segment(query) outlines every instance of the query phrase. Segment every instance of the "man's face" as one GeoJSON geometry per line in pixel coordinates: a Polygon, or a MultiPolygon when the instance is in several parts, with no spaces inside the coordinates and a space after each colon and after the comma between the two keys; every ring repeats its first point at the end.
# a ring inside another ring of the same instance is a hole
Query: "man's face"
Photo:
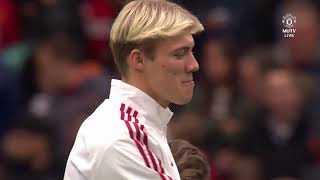
{"type": "Polygon", "coordinates": [[[173,103],[181,105],[190,102],[192,98],[194,85],[193,77],[192,73],[198,70],[199,66],[196,60],[193,55],[192,50],[194,46],[194,42],[193,38],[191,34],[184,34],[179,36],[166,40],[159,42],[156,47],[153,60],[149,60],[145,61],[145,78],[147,82],[149,88],[147,93],[151,96],[164,107],[169,105],[169,103],[173,103]]]}

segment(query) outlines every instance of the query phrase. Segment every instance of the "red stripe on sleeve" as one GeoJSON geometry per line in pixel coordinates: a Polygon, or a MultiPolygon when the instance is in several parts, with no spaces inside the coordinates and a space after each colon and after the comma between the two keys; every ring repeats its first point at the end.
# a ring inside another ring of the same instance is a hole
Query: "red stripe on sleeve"
{"type": "Polygon", "coordinates": [[[127,110],[125,113],[125,108],[126,104],[122,103],[120,108],[121,114],[121,120],[124,120],[127,127],[130,137],[135,143],[145,163],[148,168],[151,168],[150,164],[148,160],[145,152],[143,147],[144,145],[150,157],[153,166],[155,171],[158,173],[162,180],[166,180],[166,176],[171,180],[173,179],[170,176],[166,175],[162,166],[161,161],[154,153],[152,153],[148,145],[148,136],[146,132],[144,130],[144,125],[141,125],[137,123],[139,122],[137,118],[138,112],[134,111],[132,116],[130,114],[132,110],[132,109],[129,105],[127,110]],[[131,126],[131,124],[133,124],[136,131],[136,136],[135,136],[131,126]],[[126,113],[128,117],[128,121],[124,119],[125,115],[126,113]],[[131,121],[132,117],[135,119],[135,123],[131,121]],[[143,142],[141,141],[141,137],[143,133],[143,142]],[[156,159],[158,160],[159,166],[159,168],[157,164],[156,159]]]}
{"type": "Polygon", "coordinates": [[[147,158],[142,146],[136,138],[134,137],[131,137],[131,133],[132,135],[133,136],[133,132],[130,124],[129,121],[125,121],[127,127],[131,138],[135,143],[141,155],[144,160],[145,163],[148,168],[151,168],[150,164],[147,158]]]}
{"type": "Polygon", "coordinates": [[[139,123],[139,120],[137,118],[138,112],[136,111],[134,111],[133,116],[135,118],[135,122],[138,123],[139,123]]]}
{"type": "MultiPolygon", "coordinates": [[[[134,136],[134,133],[130,124],[129,121],[124,120],[124,114],[125,116],[125,111],[124,113],[125,108],[125,104],[122,103],[120,107],[121,115],[121,120],[123,120],[125,121],[125,123],[127,127],[130,137],[135,143],[141,155],[144,160],[145,163],[148,168],[151,168],[150,164],[147,158],[142,146],[137,140],[134,136]]],[[[128,109],[130,108],[131,109],[133,108],[128,107],[127,114],[129,111],[129,113],[132,111],[128,109]]],[[[128,113],[128,117],[132,117],[129,115],[128,113]]]]}
{"type": "Polygon", "coordinates": [[[133,123],[135,127],[137,135],[136,136],[137,140],[140,142],[141,142],[140,135],[141,137],[140,133],[141,134],[137,123],[133,123]]]}
{"type": "MultiPolygon", "coordinates": [[[[148,144],[148,137],[146,133],[142,130],[142,131],[144,135],[144,145],[145,145],[147,150],[152,162],[153,166],[156,172],[157,171],[158,173],[158,167],[156,163],[155,159],[152,152],[150,150],[148,144]]],[[[142,129],[144,129],[143,127],[142,129]]]]}
{"type": "Polygon", "coordinates": [[[163,170],[162,164],[159,158],[157,158],[158,160],[159,166],[160,164],[161,173],[164,173],[164,168],[163,170]]]}
{"type": "Polygon", "coordinates": [[[121,116],[121,120],[125,120],[124,117],[125,119],[124,115],[125,116],[124,110],[125,108],[125,104],[122,103],[120,107],[121,116]]]}
{"type": "Polygon", "coordinates": [[[171,177],[168,175],[166,175],[164,171],[164,168],[162,167],[162,163],[160,159],[157,157],[157,159],[161,169],[161,173],[165,174],[169,179],[172,180],[173,180],[172,177],[171,177]]]}
{"type": "Polygon", "coordinates": [[[130,114],[132,110],[133,109],[129,106],[126,112],[128,117],[128,121],[131,121],[132,118],[130,114]]]}

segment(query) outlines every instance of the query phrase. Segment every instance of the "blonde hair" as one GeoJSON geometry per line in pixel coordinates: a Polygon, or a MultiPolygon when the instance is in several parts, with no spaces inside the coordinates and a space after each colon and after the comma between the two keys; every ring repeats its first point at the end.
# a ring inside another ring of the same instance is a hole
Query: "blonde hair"
{"type": "Polygon", "coordinates": [[[121,11],[113,24],[110,35],[110,46],[117,66],[122,75],[126,75],[127,66],[126,59],[132,50],[137,48],[148,55],[152,54],[153,52],[156,41],[160,39],[166,39],[170,37],[174,37],[186,32],[193,34],[203,31],[203,27],[198,18],[193,15],[188,11],[176,4],[165,0],[136,0],[128,3],[121,11]]]}

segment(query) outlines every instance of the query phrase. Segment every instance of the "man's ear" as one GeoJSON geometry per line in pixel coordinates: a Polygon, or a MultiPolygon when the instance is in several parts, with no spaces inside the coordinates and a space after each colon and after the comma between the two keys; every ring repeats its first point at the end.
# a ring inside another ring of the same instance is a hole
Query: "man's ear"
{"type": "Polygon", "coordinates": [[[144,65],[144,58],[145,58],[142,52],[138,49],[133,49],[130,53],[128,59],[128,66],[134,69],[139,71],[143,71],[144,65]]]}

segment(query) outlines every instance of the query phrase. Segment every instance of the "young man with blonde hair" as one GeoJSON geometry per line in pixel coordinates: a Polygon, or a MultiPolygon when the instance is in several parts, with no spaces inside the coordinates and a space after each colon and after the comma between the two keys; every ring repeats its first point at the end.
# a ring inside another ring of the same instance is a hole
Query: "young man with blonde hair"
{"type": "Polygon", "coordinates": [[[103,180],[107,179],[118,180],[149,180],[153,179],[170,180],[180,180],[179,173],[167,142],[166,133],[167,125],[173,114],[168,107],[171,102],[180,105],[188,103],[192,98],[194,82],[192,74],[200,68],[192,53],[194,42],[192,35],[203,30],[203,26],[195,16],[178,5],[165,0],[136,0],[128,3],[121,11],[113,24],[110,36],[110,44],[114,58],[121,76],[121,80],[112,80],[109,98],[102,103],[91,116],[84,121],[77,135],[74,146],[69,156],[65,173],[64,180],[103,180]]]}

